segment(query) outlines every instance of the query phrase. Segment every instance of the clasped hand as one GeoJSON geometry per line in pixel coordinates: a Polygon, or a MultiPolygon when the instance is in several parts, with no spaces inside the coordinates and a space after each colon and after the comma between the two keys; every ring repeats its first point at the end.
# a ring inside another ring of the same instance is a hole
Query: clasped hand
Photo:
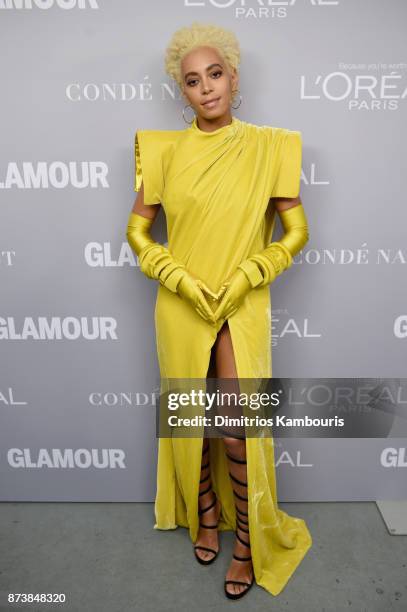
{"type": "Polygon", "coordinates": [[[182,278],[177,287],[177,291],[181,298],[189,302],[203,319],[212,323],[216,324],[219,320],[228,318],[236,312],[246,296],[252,289],[250,283],[245,274],[242,270],[237,269],[229,280],[224,282],[217,293],[211,291],[201,279],[195,279],[191,275],[187,274],[182,278]],[[206,295],[212,302],[219,302],[214,313],[209,304],[206,295]]]}

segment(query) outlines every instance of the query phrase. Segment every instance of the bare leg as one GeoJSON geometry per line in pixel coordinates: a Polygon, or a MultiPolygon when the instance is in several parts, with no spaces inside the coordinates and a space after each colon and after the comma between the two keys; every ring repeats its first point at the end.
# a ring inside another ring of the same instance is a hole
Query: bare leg
{"type": "MultiPolygon", "coordinates": [[[[219,551],[218,532],[213,526],[217,525],[220,514],[220,503],[218,499],[214,505],[215,497],[212,487],[210,472],[210,442],[209,438],[204,438],[203,441],[198,505],[199,507],[200,525],[197,539],[195,543],[195,555],[199,557],[202,561],[210,561],[216,556],[214,551],[219,551]],[[205,550],[207,548],[213,550],[205,550]],[[210,526],[205,528],[205,525],[210,526]]],[[[213,353],[211,357],[208,373],[208,377],[215,376],[213,353]]]]}
{"type": "Polygon", "coordinates": [[[200,525],[197,539],[195,543],[195,555],[203,561],[209,561],[213,559],[219,549],[217,525],[220,513],[220,502],[216,498],[215,494],[212,488],[210,472],[209,449],[209,438],[203,438],[203,448],[201,466],[201,473],[199,489],[199,498],[198,503],[199,507],[200,525]],[[207,548],[212,550],[206,550],[207,548]]]}
{"type": "MultiPolygon", "coordinates": [[[[232,560],[226,575],[226,580],[239,581],[250,584],[253,577],[253,569],[250,551],[247,484],[246,449],[245,439],[239,439],[225,436],[224,441],[232,485],[235,496],[236,516],[236,539],[232,560]]],[[[215,347],[217,378],[237,378],[237,373],[229,327],[227,321],[219,332],[215,347]]],[[[225,588],[229,594],[238,594],[249,588],[243,584],[227,584],[225,588]]]]}

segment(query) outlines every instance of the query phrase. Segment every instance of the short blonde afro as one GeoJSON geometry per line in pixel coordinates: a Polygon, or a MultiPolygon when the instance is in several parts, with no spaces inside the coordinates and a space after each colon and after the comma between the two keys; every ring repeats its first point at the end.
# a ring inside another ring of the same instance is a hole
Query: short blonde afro
{"type": "Polygon", "coordinates": [[[167,74],[177,82],[178,86],[182,89],[181,59],[191,50],[199,46],[210,46],[216,48],[224,59],[230,68],[238,68],[240,61],[240,49],[238,40],[233,32],[214,25],[197,22],[193,22],[190,27],[186,26],[181,28],[174,33],[165,53],[165,70],[167,74]]]}

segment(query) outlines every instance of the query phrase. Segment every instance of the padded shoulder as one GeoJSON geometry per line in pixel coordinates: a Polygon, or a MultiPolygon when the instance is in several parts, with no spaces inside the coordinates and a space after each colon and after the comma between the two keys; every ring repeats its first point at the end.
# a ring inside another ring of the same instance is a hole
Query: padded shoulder
{"type": "Polygon", "coordinates": [[[277,170],[275,176],[270,197],[280,198],[294,198],[298,196],[300,191],[300,186],[302,159],[302,135],[300,131],[294,131],[283,128],[269,127],[271,140],[272,158],[273,167],[277,170]]]}
{"type": "Polygon", "coordinates": [[[135,134],[134,146],[135,168],[135,174],[134,191],[140,191],[142,181],[144,186],[144,204],[156,204],[161,203],[165,180],[166,170],[173,154],[178,138],[181,133],[181,130],[138,130],[135,134]]]}

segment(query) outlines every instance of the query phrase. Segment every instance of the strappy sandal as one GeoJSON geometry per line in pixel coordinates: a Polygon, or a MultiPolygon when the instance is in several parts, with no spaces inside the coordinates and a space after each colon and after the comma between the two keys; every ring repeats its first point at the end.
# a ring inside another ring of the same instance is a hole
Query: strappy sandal
{"type": "MultiPolygon", "coordinates": [[[[216,550],[212,548],[201,545],[194,545],[194,553],[197,560],[200,564],[204,565],[208,565],[214,562],[219,552],[219,548],[216,550]],[[202,559],[195,551],[197,550],[203,550],[209,552],[211,552],[214,556],[208,559],[202,559]]],[[[218,501],[216,494],[213,490],[213,500],[210,505],[198,511],[198,515],[200,516],[206,512],[214,507],[218,501]]],[[[218,522],[214,525],[209,525],[203,524],[200,520],[199,524],[201,528],[208,529],[216,529],[218,526],[218,522]]],[[[212,485],[210,482],[209,486],[199,493],[199,497],[205,495],[211,490],[212,485]]],[[[210,480],[210,471],[205,477],[200,480],[200,484],[210,480]]],[[[210,464],[208,460],[207,464],[201,465],[201,475],[203,470],[209,467],[210,464]]],[[[209,448],[209,443],[206,448],[202,453],[202,457],[208,452],[209,448]]],[[[219,517],[220,515],[220,507],[219,509],[219,517]]]]}
{"type": "MultiPolygon", "coordinates": [[[[225,595],[230,599],[238,599],[244,596],[254,584],[254,574],[250,583],[242,581],[232,580],[224,580],[224,587],[225,595]],[[227,590],[227,584],[244,585],[246,588],[237,593],[232,593],[227,590]]],[[[236,513],[236,521],[237,527],[235,533],[236,537],[242,545],[250,549],[250,544],[240,537],[238,531],[238,529],[249,536],[249,531],[248,512],[244,512],[238,505],[237,501],[235,501],[236,513]]],[[[247,487],[247,482],[243,482],[237,478],[229,471],[232,481],[243,487],[247,487]]],[[[251,555],[247,557],[243,557],[233,554],[233,558],[241,562],[251,561],[252,559],[251,555]]],[[[232,485],[233,492],[237,499],[248,502],[248,497],[241,496],[232,485]]],[[[233,457],[226,453],[227,456],[232,462],[240,464],[247,464],[246,460],[240,460],[233,457]]]]}

